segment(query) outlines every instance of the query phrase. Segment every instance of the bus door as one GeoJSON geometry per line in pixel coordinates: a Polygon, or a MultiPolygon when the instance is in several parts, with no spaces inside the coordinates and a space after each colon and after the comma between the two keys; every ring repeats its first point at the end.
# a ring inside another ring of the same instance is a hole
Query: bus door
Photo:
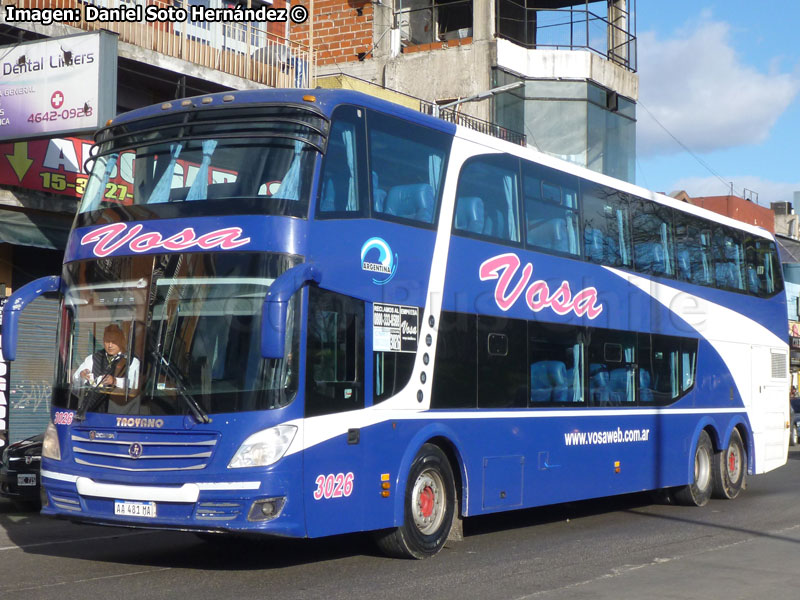
{"type": "Polygon", "coordinates": [[[363,465],[364,453],[358,422],[348,415],[365,406],[364,353],[365,349],[364,302],[314,287],[309,288],[306,364],[305,435],[309,446],[304,453],[304,485],[307,531],[311,538],[361,529],[365,488],[360,480],[363,465]]]}
{"type": "Polygon", "coordinates": [[[750,414],[753,421],[752,425],[754,436],[756,459],[756,472],[764,472],[785,464],[787,455],[787,433],[789,384],[788,379],[788,352],[784,349],[752,345],[751,350],[751,367],[752,403],[750,414]]]}

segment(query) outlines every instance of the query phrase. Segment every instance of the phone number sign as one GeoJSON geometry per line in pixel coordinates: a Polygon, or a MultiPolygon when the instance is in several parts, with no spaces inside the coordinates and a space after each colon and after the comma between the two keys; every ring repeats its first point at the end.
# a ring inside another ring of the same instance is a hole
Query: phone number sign
{"type": "Polygon", "coordinates": [[[92,146],[92,141],[75,138],[52,138],[54,139],[24,142],[0,143],[0,184],[22,187],[28,189],[78,197],[82,196],[89,176],[84,170],[83,166],[92,146]]]}
{"type": "Polygon", "coordinates": [[[415,307],[380,303],[374,303],[373,308],[373,351],[380,352],[416,352],[418,344],[419,314],[419,308],[415,307]]]}

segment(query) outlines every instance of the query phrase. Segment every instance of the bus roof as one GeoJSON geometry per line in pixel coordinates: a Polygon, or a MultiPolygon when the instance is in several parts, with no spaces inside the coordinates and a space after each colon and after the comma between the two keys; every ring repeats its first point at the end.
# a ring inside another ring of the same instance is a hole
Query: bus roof
{"type": "Polygon", "coordinates": [[[329,118],[338,105],[354,105],[376,110],[483,145],[490,151],[503,152],[532,160],[549,167],[664,205],[763,237],[774,240],[774,235],[764,228],[746,223],[673,198],[544,153],[530,146],[524,147],[420,112],[361,92],[350,90],[322,89],[280,89],[238,90],[204,95],[170,101],[137,109],[120,115],[112,120],[111,126],[161,115],[226,106],[239,106],[266,104],[282,104],[305,105],[329,118]]]}
{"type": "Polygon", "coordinates": [[[136,120],[162,115],[223,106],[237,106],[265,104],[286,104],[303,105],[316,109],[326,117],[330,117],[334,109],[340,105],[355,105],[388,113],[409,121],[435,129],[451,135],[456,133],[456,125],[417,111],[358,91],[327,89],[272,89],[232,91],[198,96],[170,101],[137,109],[122,114],[112,119],[112,126],[136,120]]]}

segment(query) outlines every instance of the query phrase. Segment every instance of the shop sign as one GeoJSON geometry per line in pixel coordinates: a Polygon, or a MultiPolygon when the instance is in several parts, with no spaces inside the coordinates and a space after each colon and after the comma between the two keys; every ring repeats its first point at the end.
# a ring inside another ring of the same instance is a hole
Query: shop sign
{"type": "Polygon", "coordinates": [[[0,185],[11,185],[33,190],[48,192],[77,197],[82,195],[88,178],[84,165],[92,146],[92,141],[75,138],[52,138],[54,139],[22,142],[0,143],[0,185]]]}
{"type": "Polygon", "coordinates": [[[97,32],[5,46],[0,53],[0,140],[18,140],[40,137],[93,132],[116,113],[116,98],[117,37],[109,32],[97,32]]]}

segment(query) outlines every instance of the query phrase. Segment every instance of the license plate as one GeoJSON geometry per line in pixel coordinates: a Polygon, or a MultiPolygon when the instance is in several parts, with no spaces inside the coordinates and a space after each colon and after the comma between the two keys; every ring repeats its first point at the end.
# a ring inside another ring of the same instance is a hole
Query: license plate
{"type": "Polygon", "coordinates": [[[37,483],[37,478],[36,474],[17,474],[17,486],[35,486],[37,483]]]}
{"type": "Polygon", "coordinates": [[[137,502],[115,501],[114,511],[116,515],[128,516],[135,517],[152,518],[157,516],[156,506],[155,502],[137,502]]]}

